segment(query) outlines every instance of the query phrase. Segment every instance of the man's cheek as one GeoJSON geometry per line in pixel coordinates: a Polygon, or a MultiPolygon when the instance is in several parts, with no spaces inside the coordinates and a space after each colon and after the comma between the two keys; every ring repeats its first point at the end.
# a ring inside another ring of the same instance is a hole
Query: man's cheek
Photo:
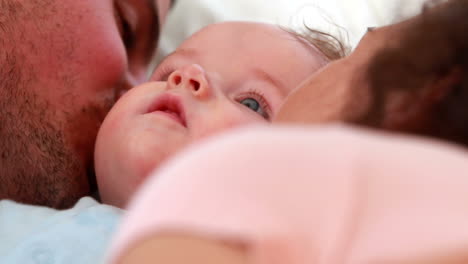
{"type": "Polygon", "coordinates": [[[89,72],[89,79],[99,81],[101,89],[104,89],[121,85],[124,80],[126,72],[128,67],[127,54],[119,38],[109,36],[108,40],[102,40],[103,44],[97,41],[93,43],[89,43],[90,47],[88,52],[82,54],[83,61],[86,61],[83,65],[83,72],[89,72]]]}

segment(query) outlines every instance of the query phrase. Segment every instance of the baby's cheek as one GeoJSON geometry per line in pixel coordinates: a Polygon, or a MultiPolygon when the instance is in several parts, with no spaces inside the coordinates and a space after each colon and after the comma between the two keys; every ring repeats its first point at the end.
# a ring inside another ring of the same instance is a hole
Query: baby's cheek
{"type": "Polygon", "coordinates": [[[234,111],[230,114],[225,115],[231,118],[221,117],[220,123],[224,122],[224,126],[221,130],[228,130],[233,128],[246,126],[260,124],[264,124],[269,123],[263,116],[244,106],[240,105],[236,106],[236,111],[234,111]]]}
{"type": "Polygon", "coordinates": [[[268,124],[268,121],[266,120],[260,115],[248,109],[243,109],[244,106],[236,107],[232,109],[226,109],[226,111],[220,111],[217,115],[212,115],[210,120],[208,120],[201,126],[199,131],[195,137],[195,141],[196,140],[210,136],[216,135],[227,131],[241,127],[252,125],[268,124]]]}
{"type": "Polygon", "coordinates": [[[155,167],[160,155],[156,150],[152,151],[149,147],[142,144],[134,144],[131,148],[131,150],[127,152],[128,154],[127,161],[128,173],[126,181],[129,194],[127,195],[129,196],[133,195],[135,191],[136,191],[152,170],[155,167]]]}
{"type": "Polygon", "coordinates": [[[133,174],[132,178],[127,180],[132,193],[136,192],[139,187],[145,182],[148,177],[156,172],[164,162],[173,157],[188,145],[188,138],[178,133],[174,132],[163,139],[151,133],[146,134],[140,134],[131,147],[133,150],[126,152],[130,154],[128,163],[131,168],[130,170],[133,174]]]}

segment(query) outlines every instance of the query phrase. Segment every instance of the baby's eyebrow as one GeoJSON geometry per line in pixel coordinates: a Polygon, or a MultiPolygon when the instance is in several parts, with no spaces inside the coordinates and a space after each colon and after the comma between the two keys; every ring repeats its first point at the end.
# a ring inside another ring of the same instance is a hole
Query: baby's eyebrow
{"type": "Polygon", "coordinates": [[[258,68],[254,68],[252,71],[254,76],[257,78],[258,78],[269,83],[273,86],[276,87],[279,92],[280,92],[282,96],[286,96],[289,92],[287,89],[287,86],[286,86],[279,80],[275,78],[263,70],[258,68]]]}

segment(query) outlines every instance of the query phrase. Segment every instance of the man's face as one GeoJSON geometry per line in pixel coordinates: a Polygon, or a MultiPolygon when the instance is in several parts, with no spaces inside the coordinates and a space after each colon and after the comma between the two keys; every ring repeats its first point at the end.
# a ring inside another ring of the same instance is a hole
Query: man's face
{"type": "Polygon", "coordinates": [[[33,1],[0,0],[0,87],[0,199],[8,198],[27,203],[61,207],[71,206],[79,197],[89,194],[93,186],[93,152],[95,137],[102,120],[121,92],[144,81],[155,48],[159,30],[158,14],[166,14],[169,0],[156,0],[163,8],[158,11],[153,0],[55,0],[33,1]]]}

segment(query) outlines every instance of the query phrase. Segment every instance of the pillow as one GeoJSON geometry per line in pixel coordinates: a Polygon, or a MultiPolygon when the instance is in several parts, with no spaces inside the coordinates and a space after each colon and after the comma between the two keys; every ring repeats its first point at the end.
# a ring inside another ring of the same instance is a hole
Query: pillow
{"type": "Polygon", "coordinates": [[[303,29],[304,22],[312,28],[331,33],[341,38],[347,46],[354,47],[369,27],[376,27],[385,25],[402,18],[416,14],[420,11],[423,0],[301,0],[203,0],[178,0],[170,14],[162,32],[158,60],[174,50],[183,40],[203,27],[212,23],[233,20],[267,22],[295,29],[303,29]]]}

